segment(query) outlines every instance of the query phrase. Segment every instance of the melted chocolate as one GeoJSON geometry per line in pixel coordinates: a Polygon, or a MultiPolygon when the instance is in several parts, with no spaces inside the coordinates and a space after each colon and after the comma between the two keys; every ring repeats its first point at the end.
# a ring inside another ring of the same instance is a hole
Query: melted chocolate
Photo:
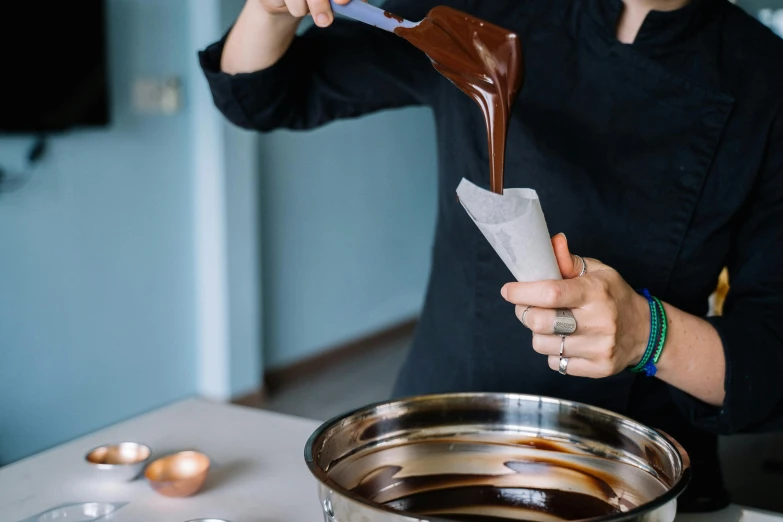
{"type": "Polygon", "coordinates": [[[401,16],[393,14],[388,11],[384,11],[384,16],[388,18],[393,19],[400,23],[404,23],[404,19],[401,16]]]}
{"type": "Polygon", "coordinates": [[[664,492],[663,484],[635,466],[609,460],[587,449],[568,442],[528,437],[505,437],[501,435],[468,433],[451,435],[374,449],[365,453],[355,455],[330,467],[330,476],[353,493],[374,503],[405,512],[459,521],[488,522],[578,520],[597,518],[628,511],[664,492]]]}
{"type": "Polygon", "coordinates": [[[413,28],[399,28],[394,31],[428,55],[436,69],[475,101],[483,112],[487,129],[491,180],[491,191],[502,195],[506,143],[510,112],[523,80],[522,52],[518,38],[514,33],[449,7],[439,6],[432,9],[424,20],[413,28]]]}
{"type": "MultiPolygon", "coordinates": [[[[550,490],[519,488],[497,488],[489,486],[465,486],[451,488],[444,490],[434,490],[407,496],[386,504],[394,509],[425,515],[444,516],[451,520],[492,521],[507,521],[512,520],[501,514],[513,510],[519,512],[520,517],[525,510],[531,513],[530,521],[541,520],[535,514],[546,514],[562,520],[579,520],[616,514],[619,510],[599,499],[586,494],[556,490],[550,490]]],[[[525,520],[514,515],[514,520],[525,520]]]]}
{"type": "Polygon", "coordinates": [[[552,451],[569,453],[573,451],[567,445],[543,439],[533,438],[524,438],[513,441],[515,445],[531,447],[543,451],[552,451]]]}
{"type": "MultiPolygon", "coordinates": [[[[493,521],[528,520],[532,522],[542,519],[535,514],[555,516],[563,520],[578,520],[620,513],[620,509],[597,497],[579,492],[523,487],[494,486],[490,483],[499,477],[469,474],[441,474],[395,478],[404,469],[399,466],[387,466],[375,470],[361,480],[351,492],[374,501],[379,495],[387,496],[392,489],[394,499],[381,502],[393,509],[424,515],[446,516],[455,521],[493,521]],[[529,518],[518,518],[528,513],[529,518]]],[[[542,466],[541,472],[546,472],[546,463],[507,462],[508,469],[529,471],[530,466],[542,466]]],[[[614,496],[610,486],[598,477],[586,476],[602,490],[614,496]]]]}

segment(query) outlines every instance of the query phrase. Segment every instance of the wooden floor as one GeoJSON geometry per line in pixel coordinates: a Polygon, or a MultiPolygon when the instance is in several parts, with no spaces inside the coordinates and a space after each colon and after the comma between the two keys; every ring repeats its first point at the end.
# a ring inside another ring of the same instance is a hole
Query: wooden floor
{"type": "MultiPolygon", "coordinates": [[[[297,382],[289,383],[264,401],[264,408],[279,412],[325,421],[337,415],[374,402],[387,399],[410,342],[408,337],[391,342],[366,353],[360,353],[348,359],[326,367],[316,376],[297,382]]],[[[756,508],[779,512],[783,511],[783,434],[770,435],[736,436],[721,440],[721,454],[726,480],[735,502],[756,508]]]]}

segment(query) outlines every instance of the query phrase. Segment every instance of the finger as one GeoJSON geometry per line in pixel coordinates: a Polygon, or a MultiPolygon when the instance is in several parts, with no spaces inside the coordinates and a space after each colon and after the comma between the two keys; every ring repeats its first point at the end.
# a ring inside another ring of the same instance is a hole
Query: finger
{"type": "Polygon", "coordinates": [[[562,343],[564,357],[577,357],[595,361],[604,359],[607,351],[607,346],[608,341],[590,336],[566,336],[564,345],[561,336],[557,335],[548,335],[534,334],[532,341],[533,348],[537,353],[550,356],[559,356],[562,343]]]}
{"type": "Polygon", "coordinates": [[[308,5],[306,0],[286,0],[286,4],[290,13],[295,17],[300,18],[305,16],[309,13],[308,5]]]}
{"type": "MultiPolygon", "coordinates": [[[[601,378],[608,376],[605,372],[603,367],[588,360],[576,357],[569,357],[568,364],[566,370],[566,375],[576,377],[601,378]]],[[[549,368],[554,371],[559,371],[560,360],[560,356],[548,356],[548,362],[549,368]]]]}
{"type": "Polygon", "coordinates": [[[563,278],[568,279],[574,278],[579,276],[582,270],[582,262],[580,258],[570,253],[566,236],[562,233],[555,235],[552,239],[552,244],[560,271],[563,278]]]}
{"type": "Polygon", "coordinates": [[[284,0],[261,0],[261,3],[265,10],[271,13],[289,13],[288,8],[284,0]]]}
{"type": "MultiPolygon", "coordinates": [[[[525,305],[517,305],[515,308],[515,313],[518,319],[529,329],[535,333],[540,334],[549,335],[554,334],[554,327],[557,311],[553,309],[539,308],[533,307],[529,308],[525,305]]],[[[581,310],[571,311],[577,324],[577,330],[570,335],[583,333],[582,320],[585,317],[581,310]]]]}
{"type": "Polygon", "coordinates": [[[316,25],[320,27],[327,27],[333,22],[333,14],[329,0],[307,0],[308,7],[311,14],[316,25]]]}
{"type": "Polygon", "coordinates": [[[583,277],[567,280],[551,280],[526,283],[508,283],[501,290],[502,296],[511,303],[521,305],[530,305],[543,308],[578,308],[585,303],[587,289],[583,277]]]}
{"type": "Polygon", "coordinates": [[[582,273],[583,265],[583,261],[587,266],[587,270],[585,274],[610,268],[599,260],[592,258],[587,258],[571,253],[565,234],[561,233],[556,235],[552,239],[552,243],[558,265],[560,269],[562,277],[569,279],[577,277],[582,273]]]}

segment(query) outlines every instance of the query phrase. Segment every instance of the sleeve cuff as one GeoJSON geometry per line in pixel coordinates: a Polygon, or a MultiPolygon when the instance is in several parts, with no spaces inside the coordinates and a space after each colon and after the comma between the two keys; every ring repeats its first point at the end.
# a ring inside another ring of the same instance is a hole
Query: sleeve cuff
{"type": "Polygon", "coordinates": [[[291,85],[291,76],[295,70],[291,67],[292,55],[295,51],[296,40],[283,57],[270,67],[250,73],[229,74],[221,70],[221,60],[228,32],[223,38],[198,53],[199,62],[210,87],[215,105],[232,123],[244,128],[250,128],[262,131],[272,130],[275,126],[263,123],[274,120],[274,110],[282,104],[278,103],[285,94],[287,86],[291,85]]]}

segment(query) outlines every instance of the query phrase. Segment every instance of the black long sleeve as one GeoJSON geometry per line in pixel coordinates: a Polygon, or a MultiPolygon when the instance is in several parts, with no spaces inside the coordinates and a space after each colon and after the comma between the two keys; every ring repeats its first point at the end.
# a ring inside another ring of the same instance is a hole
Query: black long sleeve
{"type": "Polygon", "coordinates": [[[728,260],[730,287],[724,309],[724,315],[708,319],[717,330],[722,341],[726,359],[725,400],[723,408],[715,408],[694,399],[679,391],[675,391],[675,398],[694,424],[713,432],[726,434],[747,431],[770,431],[783,428],[783,260],[783,126],[783,112],[779,112],[773,124],[756,184],[744,210],[728,260]]]}
{"type": "MultiPolygon", "coordinates": [[[[444,81],[432,67],[426,55],[396,35],[354,21],[336,19],[330,28],[313,27],[295,39],[285,55],[271,67],[257,72],[229,75],[219,69],[225,38],[200,53],[200,63],[210,84],[215,104],[229,120],[240,127],[268,131],[278,128],[305,129],[316,127],[336,119],[351,118],[384,109],[430,104],[435,82],[444,81]]],[[[421,20],[437,2],[431,0],[414,2],[402,0],[393,0],[385,5],[386,9],[410,20],[421,20]]]]}

